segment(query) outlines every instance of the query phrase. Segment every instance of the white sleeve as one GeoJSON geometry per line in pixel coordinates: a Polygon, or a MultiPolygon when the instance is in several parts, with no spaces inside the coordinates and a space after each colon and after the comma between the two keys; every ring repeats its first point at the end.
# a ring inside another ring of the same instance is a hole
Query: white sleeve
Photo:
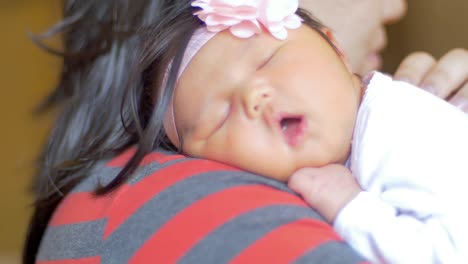
{"type": "Polygon", "coordinates": [[[466,168],[468,144],[468,119],[466,115],[445,102],[417,88],[402,82],[394,82],[389,77],[376,73],[371,81],[360,109],[353,139],[351,162],[351,170],[365,191],[361,193],[340,212],[334,224],[338,232],[361,254],[376,263],[468,263],[468,229],[466,225],[468,218],[466,209],[468,177],[466,168]]]}
{"type": "Polygon", "coordinates": [[[449,236],[442,223],[436,218],[431,218],[426,221],[422,221],[407,214],[399,214],[398,210],[382,200],[374,194],[367,192],[362,192],[339,213],[334,223],[334,226],[338,233],[359,252],[373,263],[396,263],[400,264],[421,263],[461,263],[459,260],[455,259],[456,255],[453,245],[449,236]]]}

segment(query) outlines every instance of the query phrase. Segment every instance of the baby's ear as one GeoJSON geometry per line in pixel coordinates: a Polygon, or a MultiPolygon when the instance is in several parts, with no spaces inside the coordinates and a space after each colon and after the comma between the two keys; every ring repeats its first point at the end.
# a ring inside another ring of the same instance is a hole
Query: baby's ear
{"type": "Polygon", "coordinates": [[[345,52],[337,42],[333,33],[330,29],[326,28],[324,29],[322,29],[322,31],[334,46],[338,52],[339,57],[340,57],[347,68],[351,73],[353,72],[347,56],[345,52]]]}

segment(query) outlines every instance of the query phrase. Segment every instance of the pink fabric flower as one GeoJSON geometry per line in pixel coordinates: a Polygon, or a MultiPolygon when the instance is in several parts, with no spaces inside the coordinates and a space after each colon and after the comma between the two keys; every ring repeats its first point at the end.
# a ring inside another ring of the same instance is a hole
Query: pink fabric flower
{"type": "Polygon", "coordinates": [[[192,3],[192,6],[202,8],[195,13],[206,25],[208,31],[213,32],[218,32],[229,29],[232,34],[240,38],[248,38],[261,32],[262,26],[274,36],[278,39],[283,40],[287,38],[287,29],[294,29],[299,28],[302,22],[301,18],[295,14],[299,5],[297,0],[197,0],[192,3]]]}

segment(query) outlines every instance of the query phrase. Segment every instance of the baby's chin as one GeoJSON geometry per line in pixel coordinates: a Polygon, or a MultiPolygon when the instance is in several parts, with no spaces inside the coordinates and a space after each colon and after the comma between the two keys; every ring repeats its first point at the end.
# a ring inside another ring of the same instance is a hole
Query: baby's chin
{"type": "Polygon", "coordinates": [[[288,182],[291,177],[292,176],[294,172],[292,172],[288,174],[279,175],[263,174],[259,174],[265,177],[269,178],[282,182],[288,182]]]}
{"type": "Polygon", "coordinates": [[[288,182],[291,176],[298,170],[302,168],[303,167],[293,167],[285,165],[286,166],[272,166],[269,168],[256,168],[255,170],[251,170],[253,173],[282,182],[288,182]]]}
{"type": "Polygon", "coordinates": [[[305,168],[319,168],[331,164],[338,164],[345,165],[349,156],[347,155],[332,161],[325,161],[317,163],[317,161],[311,162],[310,163],[306,162],[300,165],[290,166],[290,164],[276,164],[276,166],[272,166],[267,169],[263,168],[256,168],[253,172],[262,176],[273,179],[283,182],[288,182],[292,175],[299,170],[305,168]]]}

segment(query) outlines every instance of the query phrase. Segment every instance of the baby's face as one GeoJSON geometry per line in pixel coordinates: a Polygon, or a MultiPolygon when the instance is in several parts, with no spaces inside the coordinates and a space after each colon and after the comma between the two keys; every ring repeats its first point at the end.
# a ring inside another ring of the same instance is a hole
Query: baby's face
{"type": "MultiPolygon", "coordinates": [[[[174,94],[174,105],[175,123],[179,134],[183,140],[182,151],[188,155],[215,160],[256,173],[284,181],[296,170],[303,167],[316,167],[331,163],[343,163],[349,154],[353,130],[361,93],[359,82],[349,71],[333,48],[315,31],[304,25],[297,29],[288,31],[289,36],[286,41],[280,41],[265,32],[249,39],[239,39],[226,32],[220,33],[208,42],[193,59],[182,75],[174,94]]],[[[168,131],[169,136],[173,141],[177,141],[175,134],[168,131]]]]}

